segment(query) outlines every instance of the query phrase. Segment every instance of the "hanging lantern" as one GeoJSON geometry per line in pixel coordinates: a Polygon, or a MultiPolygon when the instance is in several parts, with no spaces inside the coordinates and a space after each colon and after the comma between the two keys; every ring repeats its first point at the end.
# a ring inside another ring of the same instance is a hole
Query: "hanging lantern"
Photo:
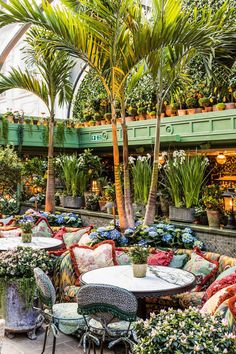
{"type": "Polygon", "coordinates": [[[93,180],[92,183],[92,192],[98,194],[99,196],[100,190],[97,180],[93,180]]]}
{"type": "Polygon", "coordinates": [[[216,159],[217,163],[221,165],[225,164],[226,160],[227,160],[226,156],[222,153],[221,153],[217,155],[216,159]]]}

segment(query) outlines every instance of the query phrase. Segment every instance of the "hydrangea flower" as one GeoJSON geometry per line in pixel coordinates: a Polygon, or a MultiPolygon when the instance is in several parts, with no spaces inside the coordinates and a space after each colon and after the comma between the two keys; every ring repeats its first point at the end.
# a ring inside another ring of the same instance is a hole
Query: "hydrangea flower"
{"type": "Polygon", "coordinates": [[[132,235],[134,233],[135,229],[133,228],[129,228],[124,231],[124,235],[132,235]]]}
{"type": "Polygon", "coordinates": [[[182,234],[182,241],[185,243],[192,243],[194,241],[194,237],[189,233],[186,233],[186,232],[182,234]]]}
{"type": "Polygon", "coordinates": [[[194,247],[199,247],[201,249],[205,248],[204,247],[204,245],[202,241],[195,239],[194,243],[193,244],[194,247]]]}
{"type": "Polygon", "coordinates": [[[91,232],[89,236],[90,236],[91,239],[94,239],[98,237],[98,233],[96,232],[91,232]]]}
{"type": "Polygon", "coordinates": [[[163,234],[162,239],[164,242],[168,242],[172,240],[173,236],[169,233],[168,233],[164,235],[163,234]]]}

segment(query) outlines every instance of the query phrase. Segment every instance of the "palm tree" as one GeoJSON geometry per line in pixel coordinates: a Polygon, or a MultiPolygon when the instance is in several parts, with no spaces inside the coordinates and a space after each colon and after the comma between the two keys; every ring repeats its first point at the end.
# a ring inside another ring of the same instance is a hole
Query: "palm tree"
{"type": "Polygon", "coordinates": [[[124,162],[124,185],[125,197],[124,199],[120,175],[120,166],[116,119],[116,101],[120,100],[124,109],[124,88],[128,77],[132,70],[138,63],[141,57],[142,47],[137,48],[137,43],[143,45],[146,40],[145,31],[147,27],[140,25],[142,20],[142,8],[132,0],[108,1],[104,2],[97,0],[84,2],[81,6],[76,0],[61,0],[67,8],[52,7],[46,2],[43,7],[43,13],[35,2],[30,3],[26,0],[17,1],[12,0],[6,5],[0,1],[8,12],[0,11],[0,23],[4,25],[15,22],[35,24],[53,32],[58,38],[52,41],[56,47],[66,50],[72,56],[83,59],[96,73],[101,80],[111,103],[114,168],[114,172],[116,191],[116,197],[121,229],[134,225],[129,182],[129,172],[127,167],[128,155],[128,138],[124,110],[123,114],[124,162]]]}
{"type": "Polygon", "coordinates": [[[148,69],[156,83],[157,91],[157,113],[156,130],[152,176],[149,197],[144,220],[144,224],[151,225],[154,221],[156,206],[156,198],[158,186],[158,176],[160,145],[160,127],[162,106],[165,99],[168,94],[178,92],[181,86],[185,84],[188,79],[187,72],[187,67],[191,60],[197,55],[202,58],[208,72],[211,73],[211,69],[210,65],[216,53],[221,53],[217,59],[220,61],[220,57],[229,58],[234,49],[233,40],[235,44],[235,27],[227,20],[230,15],[230,11],[227,12],[227,6],[226,2],[214,15],[208,7],[199,15],[196,8],[193,12],[194,16],[190,22],[191,14],[182,10],[182,3],[178,0],[153,0],[153,49],[147,56],[147,63],[148,69]],[[159,42],[162,37],[162,45],[155,50],[155,42],[159,42]]]}
{"type": "Polygon", "coordinates": [[[26,90],[38,96],[45,104],[49,112],[49,130],[48,153],[48,166],[47,177],[46,196],[45,211],[50,212],[54,212],[55,206],[55,196],[54,169],[53,165],[54,149],[54,124],[55,108],[56,98],[60,105],[71,100],[72,94],[72,86],[70,82],[70,73],[74,64],[65,52],[52,49],[45,41],[45,38],[49,38],[47,31],[36,28],[32,28],[28,34],[26,40],[27,45],[26,50],[26,60],[35,70],[34,75],[28,70],[14,69],[7,75],[0,74],[0,93],[4,92],[8,90],[17,88],[26,90]]]}

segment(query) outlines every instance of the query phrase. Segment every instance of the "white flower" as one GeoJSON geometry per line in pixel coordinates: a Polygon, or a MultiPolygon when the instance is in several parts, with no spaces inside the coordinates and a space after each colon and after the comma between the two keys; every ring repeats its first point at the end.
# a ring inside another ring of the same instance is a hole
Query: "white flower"
{"type": "Polygon", "coordinates": [[[148,161],[151,157],[151,156],[148,152],[147,155],[146,154],[148,161]]]}
{"type": "Polygon", "coordinates": [[[136,159],[132,156],[129,156],[129,162],[130,164],[134,164],[135,160],[136,159]]]}

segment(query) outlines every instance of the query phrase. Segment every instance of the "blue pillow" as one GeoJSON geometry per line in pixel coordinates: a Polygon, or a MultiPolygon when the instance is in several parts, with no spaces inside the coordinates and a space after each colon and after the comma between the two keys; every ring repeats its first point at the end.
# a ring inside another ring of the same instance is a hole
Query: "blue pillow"
{"type": "Polygon", "coordinates": [[[174,255],[169,265],[169,267],[179,268],[183,268],[183,267],[187,261],[188,260],[188,256],[187,254],[183,254],[181,255],[174,255]]]}

